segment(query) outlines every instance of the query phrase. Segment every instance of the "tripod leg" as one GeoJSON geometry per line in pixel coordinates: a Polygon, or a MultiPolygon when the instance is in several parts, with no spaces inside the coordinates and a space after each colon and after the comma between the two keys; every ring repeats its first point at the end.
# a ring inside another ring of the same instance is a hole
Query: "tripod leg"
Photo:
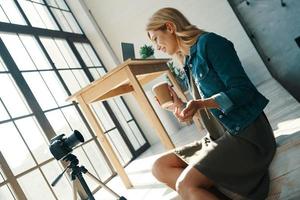
{"type": "Polygon", "coordinates": [[[74,181],[72,182],[73,188],[72,187],[73,191],[73,200],[77,200],[77,191],[76,186],[74,181]]]}
{"type": "Polygon", "coordinates": [[[87,170],[86,174],[90,177],[96,181],[104,188],[112,194],[117,198],[121,199],[122,198],[124,199],[124,197],[120,197],[120,196],[108,187],[102,182],[97,178],[89,172],[87,170]]]}
{"type": "Polygon", "coordinates": [[[78,180],[79,180],[81,185],[85,191],[87,195],[89,200],[95,200],[93,196],[93,194],[89,188],[81,173],[82,172],[78,173],[77,172],[76,176],[78,180]]]}

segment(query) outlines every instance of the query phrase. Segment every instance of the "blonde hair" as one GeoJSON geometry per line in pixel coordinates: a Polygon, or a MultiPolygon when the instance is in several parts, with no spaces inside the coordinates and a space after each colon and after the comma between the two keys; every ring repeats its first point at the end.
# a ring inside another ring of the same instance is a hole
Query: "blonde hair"
{"type": "MultiPolygon", "coordinates": [[[[163,8],[155,12],[151,17],[146,27],[146,31],[161,30],[166,30],[166,23],[169,22],[173,23],[175,27],[175,34],[179,45],[185,49],[189,49],[197,40],[198,36],[205,32],[204,31],[191,24],[188,20],[181,12],[176,9],[168,7],[167,8],[163,8]]],[[[183,52],[178,52],[175,56],[181,64],[182,63],[183,63],[184,56],[183,52]]],[[[149,32],[148,35],[149,37],[149,32]]]]}

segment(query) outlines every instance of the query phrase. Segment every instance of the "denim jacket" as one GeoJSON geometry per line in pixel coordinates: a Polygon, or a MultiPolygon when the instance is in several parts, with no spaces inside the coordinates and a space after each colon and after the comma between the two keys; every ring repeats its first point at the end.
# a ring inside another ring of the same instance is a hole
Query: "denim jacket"
{"type": "Polygon", "coordinates": [[[190,49],[190,55],[185,57],[185,64],[184,68],[186,73],[186,84],[191,88],[189,83],[190,77],[190,70],[199,92],[203,98],[208,98],[212,97],[219,105],[221,109],[208,109],[224,126],[230,134],[235,135],[252,123],[262,112],[268,103],[269,101],[255,87],[246,74],[237,55],[232,42],[214,33],[205,33],[198,37],[197,41],[190,49]]]}

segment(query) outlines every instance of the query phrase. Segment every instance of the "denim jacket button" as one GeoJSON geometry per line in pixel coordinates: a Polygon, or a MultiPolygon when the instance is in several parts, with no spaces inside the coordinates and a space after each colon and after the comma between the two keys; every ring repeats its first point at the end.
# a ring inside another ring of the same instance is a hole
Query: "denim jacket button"
{"type": "Polygon", "coordinates": [[[219,118],[222,119],[223,117],[223,115],[219,115],[219,118]]]}
{"type": "Polygon", "coordinates": [[[199,75],[202,79],[203,74],[201,73],[199,75]]]}
{"type": "Polygon", "coordinates": [[[240,129],[240,127],[238,126],[234,129],[237,131],[241,130],[240,129]]]}
{"type": "Polygon", "coordinates": [[[189,67],[192,68],[192,64],[189,64],[189,67]]]}

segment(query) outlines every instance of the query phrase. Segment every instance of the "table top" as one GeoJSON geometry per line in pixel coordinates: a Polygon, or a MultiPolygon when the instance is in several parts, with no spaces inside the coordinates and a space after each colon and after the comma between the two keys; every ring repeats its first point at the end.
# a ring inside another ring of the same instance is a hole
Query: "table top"
{"type": "Polygon", "coordinates": [[[128,59],[106,74],[100,78],[94,81],[88,85],[67,98],[67,102],[68,101],[76,100],[77,97],[89,93],[94,93],[93,98],[98,98],[107,93],[113,90],[121,87],[124,88],[129,88],[130,86],[129,80],[127,76],[123,74],[124,75],[118,76],[116,79],[115,76],[128,68],[135,71],[134,72],[136,76],[139,81],[144,80],[148,82],[158,76],[159,73],[168,70],[166,63],[171,59],[128,59]],[[98,87],[101,85],[103,87],[98,87]]]}

